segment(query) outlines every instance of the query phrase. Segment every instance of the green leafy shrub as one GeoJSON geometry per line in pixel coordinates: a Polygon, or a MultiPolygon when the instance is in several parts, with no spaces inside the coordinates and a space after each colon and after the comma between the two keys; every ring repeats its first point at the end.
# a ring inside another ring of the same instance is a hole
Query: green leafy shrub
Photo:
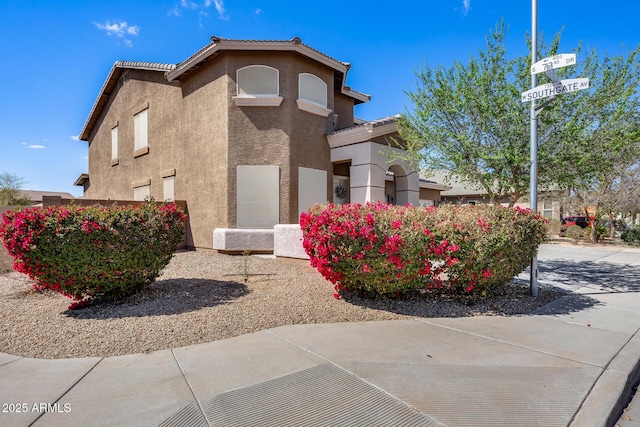
{"type": "Polygon", "coordinates": [[[397,297],[412,291],[440,292],[457,294],[482,293],[504,285],[527,267],[545,236],[545,220],[527,210],[483,205],[475,206],[446,205],[438,208],[401,207],[380,203],[363,205],[317,205],[301,215],[300,222],[303,233],[303,246],[310,257],[311,265],[335,285],[335,297],[340,298],[340,291],[347,290],[366,297],[397,297]]]}
{"type": "Polygon", "coordinates": [[[621,238],[624,241],[628,243],[635,244],[640,244],[640,227],[635,227],[637,228],[631,228],[626,230],[622,233],[621,238]]]}
{"type": "MultiPolygon", "coordinates": [[[[596,241],[599,242],[603,241],[605,237],[609,235],[610,230],[604,225],[600,224],[599,223],[596,227],[595,233],[596,241]]],[[[590,238],[590,229],[589,227],[589,232],[587,233],[587,237],[590,238]]]]}
{"type": "Polygon", "coordinates": [[[76,300],[69,308],[78,308],[95,300],[116,300],[137,292],[157,278],[161,270],[169,261],[183,237],[186,217],[174,203],[160,207],[152,202],[130,207],[116,207],[112,208],[61,206],[10,211],[3,215],[0,235],[10,255],[14,257],[14,269],[28,275],[37,282],[36,287],[40,289],[50,288],[76,300]]]}
{"type": "Polygon", "coordinates": [[[585,235],[585,229],[584,229],[577,225],[571,225],[567,227],[565,233],[564,231],[564,236],[568,238],[573,239],[576,243],[581,240],[584,239],[585,235]]]}

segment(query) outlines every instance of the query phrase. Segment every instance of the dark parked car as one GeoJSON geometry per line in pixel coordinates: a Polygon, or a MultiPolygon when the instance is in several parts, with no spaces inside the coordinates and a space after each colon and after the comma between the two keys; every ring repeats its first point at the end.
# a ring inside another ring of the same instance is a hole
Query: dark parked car
{"type": "Polygon", "coordinates": [[[577,225],[581,227],[581,228],[585,228],[589,226],[590,225],[589,220],[586,216],[568,216],[562,219],[562,224],[567,226],[572,225],[577,225]]]}
{"type": "Polygon", "coordinates": [[[585,216],[577,215],[570,216],[564,217],[561,221],[559,236],[564,237],[567,228],[572,225],[576,225],[582,228],[587,228],[590,224],[589,218],[585,216]]]}

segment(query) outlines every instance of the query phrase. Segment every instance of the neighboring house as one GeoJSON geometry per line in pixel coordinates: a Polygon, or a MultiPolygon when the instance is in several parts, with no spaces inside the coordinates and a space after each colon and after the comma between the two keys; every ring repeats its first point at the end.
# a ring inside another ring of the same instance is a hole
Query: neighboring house
{"type": "Polygon", "coordinates": [[[339,61],[302,43],[299,38],[275,41],[257,40],[235,40],[213,37],[210,43],[179,64],[117,61],[112,67],[79,137],[88,142],[89,170],[75,181],[84,188],[84,199],[140,200],[149,197],[159,200],[186,200],[190,220],[189,246],[211,248],[213,229],[259,229],[272,228],[277,224],[297,224],[300,213],[316,203],[361,203],[380,200],[400,204],[437,202],[443,186],[434,182],[420,181],[417,173],[400,160],[390,160],[401,150],[388,144],[400,141],[393,116],[367,123],[354,118],[354,106],[370,101],[370,97],[345,85],[350,64],[339,61]]]}
{"type": "MultiPolygon", "coordinates": [[[[446,182],[450,187],[440,193],[442,203],[478,204],[482,203],[487,204],[491,203],[486,191],[479,185],[475,186],[469,184],[463,183],[453,175],[442,172],[424,173],[423,171],[423,176],[428,176],[435,181],[440,182],[446,182]]],[[[538,196],[538,210],[545,218],[560,220],[563,212],[563,208],[561,202],[561,196],[556,192],[551,192],[539,191],[538,196]]],[[[513,206],[524,208],[529,208],[528,195],[522,198],[513,206]]],[[[508,198],[504,198],[501,202],[501,206],[508,206],[509,202],[508,198]]]]}
{"type": "Polygon", "coordinates": [[[40,191],[35,190],[19,190],[19,195],[31,201],[32,206],[43,206],[43,196],[47,196],[60,197],[64,199],[74,199],[75,197],[71,194],[67,192],[40,191]]]}

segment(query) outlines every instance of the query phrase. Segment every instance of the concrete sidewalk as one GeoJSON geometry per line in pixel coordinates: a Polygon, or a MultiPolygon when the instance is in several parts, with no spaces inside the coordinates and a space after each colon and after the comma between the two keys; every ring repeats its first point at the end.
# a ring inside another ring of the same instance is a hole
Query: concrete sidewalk
{"type": "Polygon", "coordinates": [[[569,289],[572,293],[529,316],[509,317],[431,318],[398,321],[285,326],[227,340],[147,354],[100,358],[37,360],[0,354],[0,426],[72,426],[76,425],[143,426],[257,426],[261,425],[430,426],[599,426],[614,425],[638,376],[640,355],[640,249],[599,250],[542,245],[539,257],[541,285],[569,289]]]}

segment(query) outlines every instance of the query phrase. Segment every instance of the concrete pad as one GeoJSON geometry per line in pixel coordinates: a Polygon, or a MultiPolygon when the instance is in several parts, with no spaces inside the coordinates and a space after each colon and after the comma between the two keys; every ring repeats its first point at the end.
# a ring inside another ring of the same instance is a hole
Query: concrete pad
{"type": "Polygon", "coordinates": [[[271,329],[270,332],[340,366],[345,366],[350,363],[405,363],[439,365],[501,366],[506,365],[573,367],[580,367],[580,363],[530,350],[511,344],[417,320],[385,321],[341,324],[330,328],[323,325],[304,325],[304,334],[295,326],[287,326],[271,329]]]}
{"type": "Polygon", "coordinates": [[[637,308],[640,304],[640,294],[632,293],[595,293],[588,289],[583,288],[576,292],[586,292],[586,295],[579,293],[561,298],[537,310],[535,314],[578,325],[618,332],[629,336],[637,331],[640,326],[640,321],[637,308]],[[585,296],[594,301],[594,304],[588,305],[583,304],[585,296]],[[581,309],[565,309],[575,301],[575,306],[581,309]]]}
{"type": "Polygon", "coordinates": [[[240,229],[216,228],[213,233],[213,249],[228,252],[242,252],[246,251],[259,252],[267,252],[272,253],[274,249],[274,229],[240,229]]]}
{"type": "Polygon", "coordinates": [[[274,256],[305,259],[310,259],[302,246],[303,234],[299,224],[279,224],[274,226],[274,256]]]}
{"type": "Polygon", "coordinates": [[[20,359],[0,366],[1,385],[0,390],[0,403],[20,405],[20,412],[14,409],[8,412],[0,412],[0,426],[25,426],[30,425],[48,409],[47,404],[60,403],[59,409],[64,411],[64,404],[69,402],[64,395],[100,362],[102,358],[70,359],[46,360],[27,358],[20,359]]]}
{"type": "Polygon", "coordinates": [[[629,334],[580,325],[568,323],[549,318],[541,318],[532,316],[520,317],[497,317],[455,318],[419,319],[423,322],[444,327],[457,332],[463,332],[543,353],[585,364],[604,367],[609,363],[619,350],[630,338],[629,334]]]}
{"type": "Polygon", "coordinates": [[[175,356],[186,378],[198,399],[204,399],[236,389],[250,386],[304,370],[327,362],[326,361],[280,339],[266,331],[256,333],[210,343],[180,348],[173,350],[175,356]]]}
{"type": "Polygon", "coordinates": [[[596,261],[597,262],[606,262],[636,266],[640,266],[640,249],[630,248],[619,251],[612,253],[608,255],[603,258],[596,261]]]}
{"type": "Polygon", "coordinates": [[[564,246],[543,244],[539,246],[538,255],[538,259],[543,261],[546,260],[564,260],[577,262],[580,261],[594,261],[612,255],[612,250],[607,249],[595,248],[590,247],[586,248],[571,246],[564,246]]]}
{"type": "Polygon", "coordinates": [[[588,366],[578,367],[508,366],[430,365],[402,364],[356,364],[348,366],[359,376],[448,426],[566,426],[601,372],[599,368],[588,366]]]}
{"type": "Polygon", "coordinates": [[[157,425],[185,406],[193,402],[194,398],[170,350],[166,350],[145,354],[139,354],[106,358],[62,398],[63,402],[70,402],[70,411],[66,413],[48,413],[37,421],[36,426],[104,425],[139,426],[157,425]]]}

